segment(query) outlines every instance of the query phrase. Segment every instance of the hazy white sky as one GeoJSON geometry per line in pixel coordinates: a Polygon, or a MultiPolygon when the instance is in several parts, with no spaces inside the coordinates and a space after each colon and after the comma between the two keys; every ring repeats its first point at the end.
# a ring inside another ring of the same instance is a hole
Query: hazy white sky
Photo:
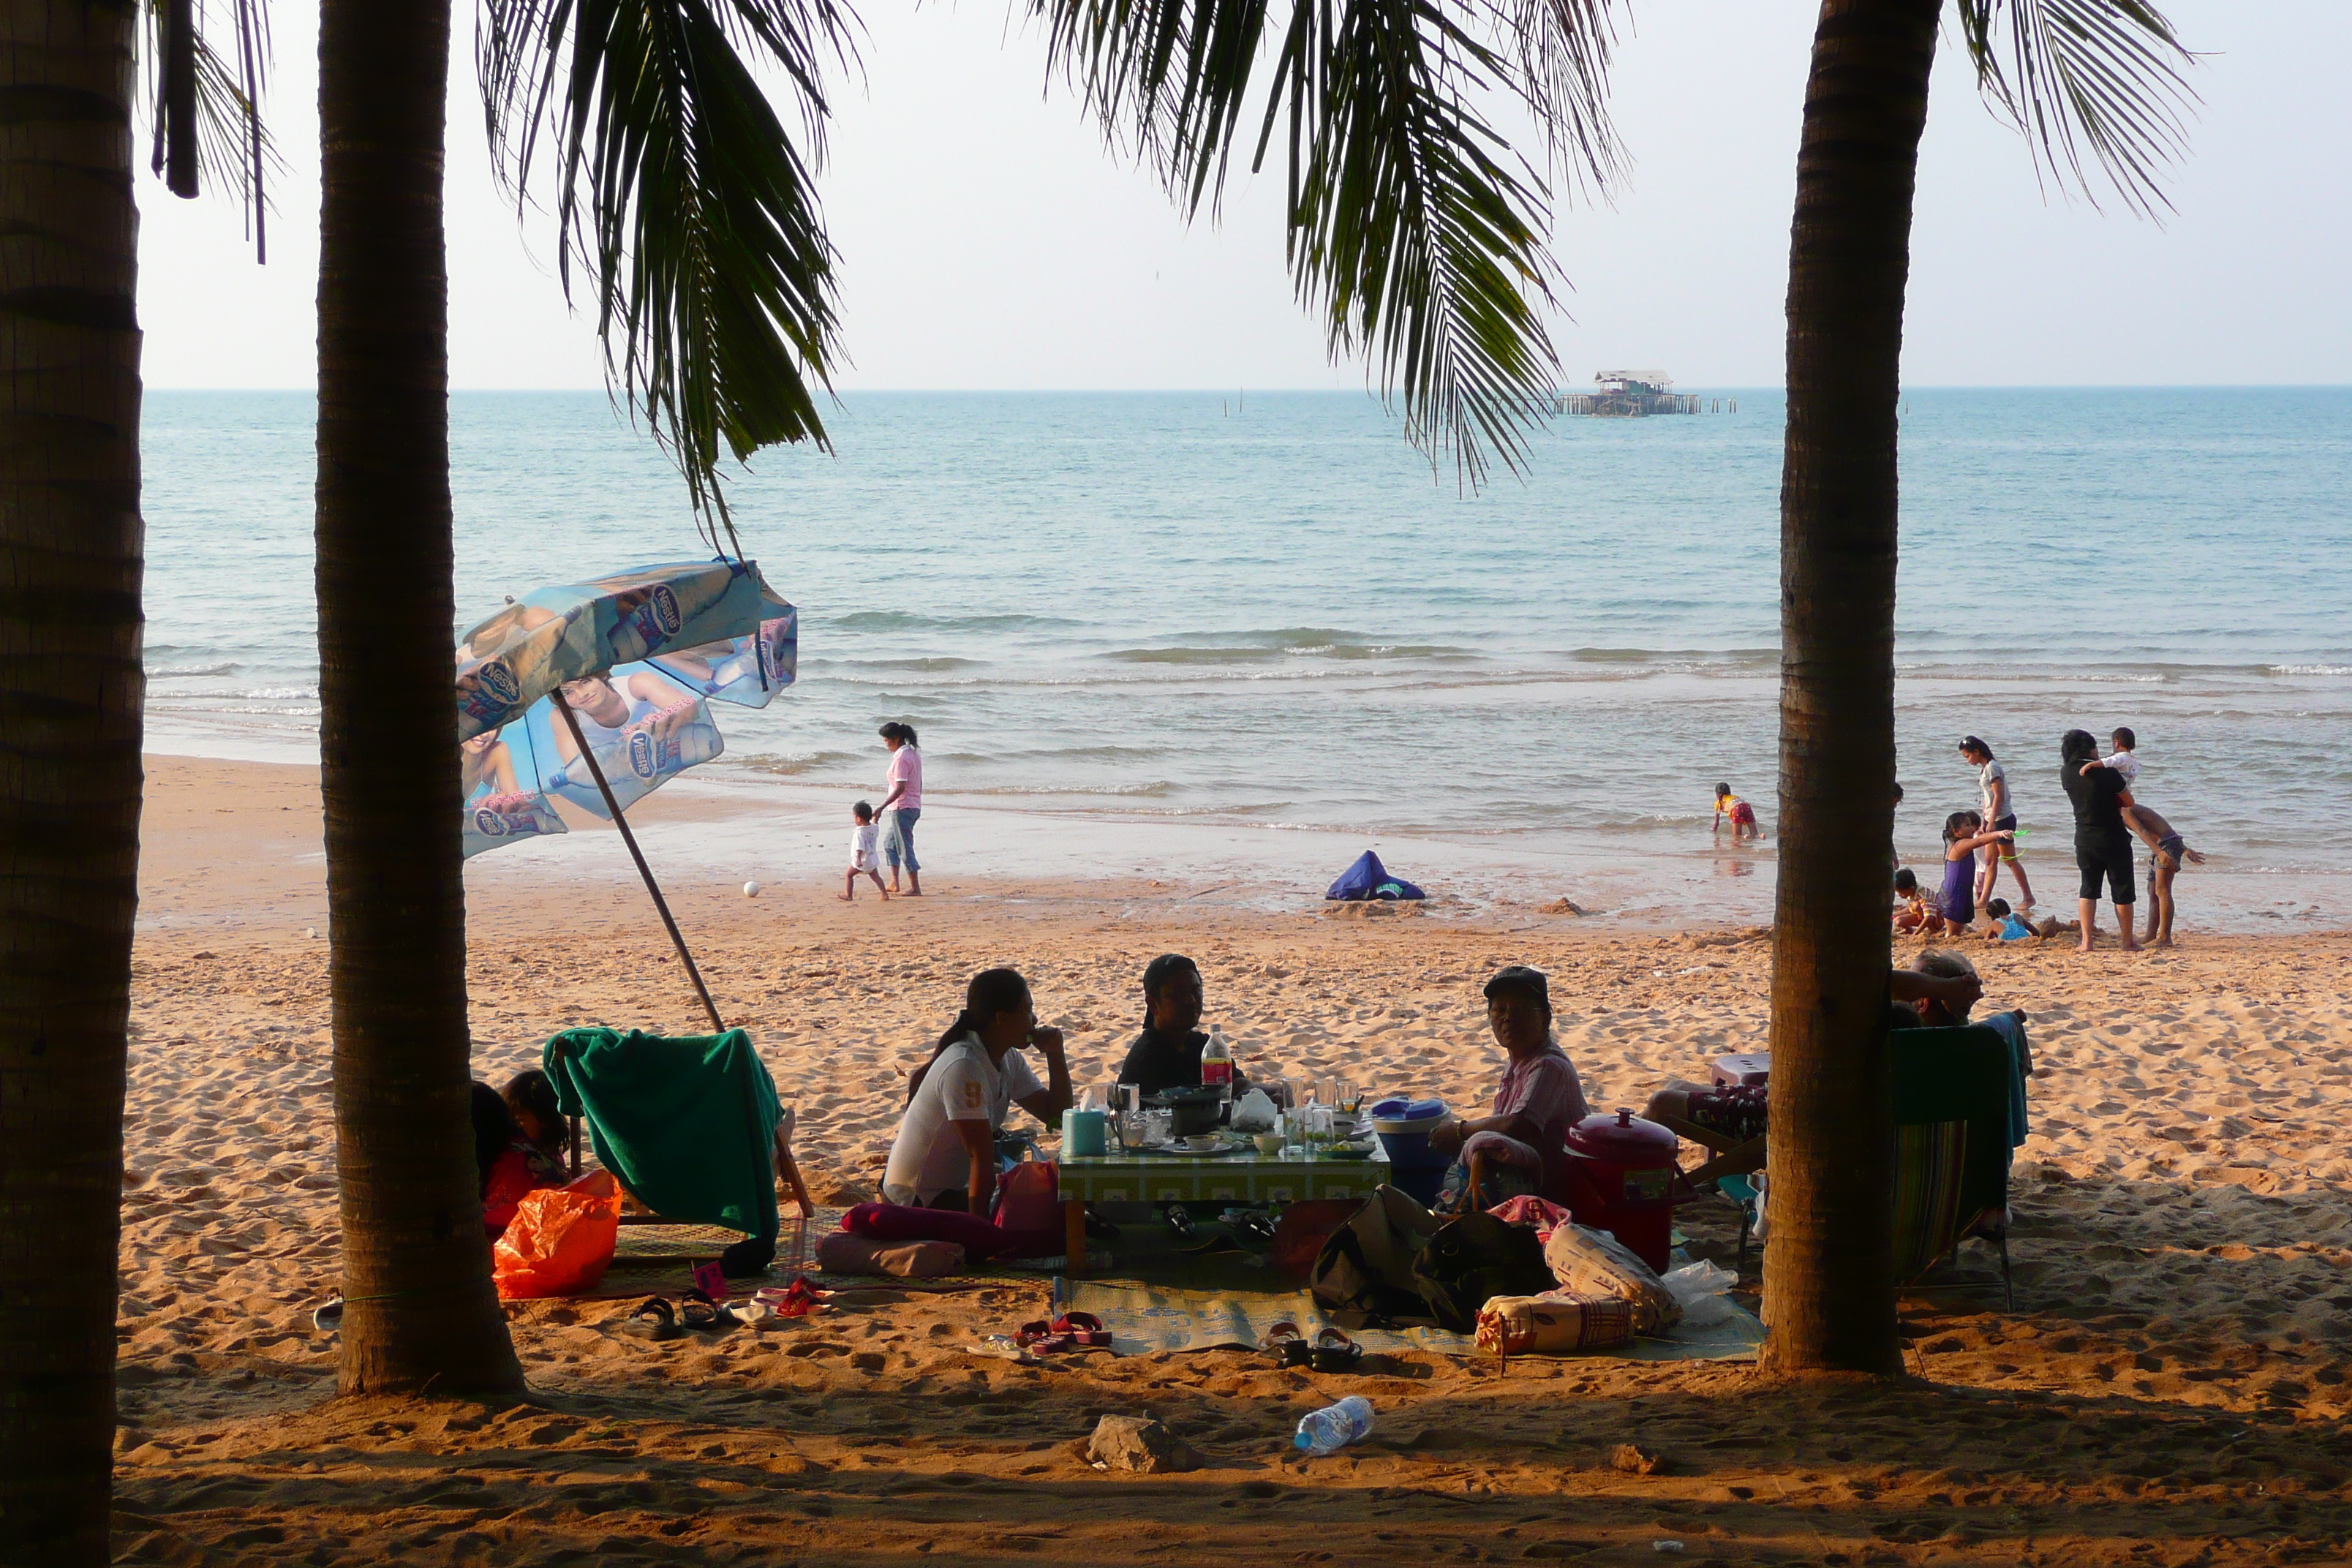
{"type": "MultiPolygon", "coordinates": [[[[1183,224],[1150,174],[1107,153],[1066,91],[1045,92],[1042,42],[1003,0],[926,5],[866,0],[865,79],[840,87],[824,199],[843,261],[844,389],[1360,387],[1362,367],[1329,364],[1320,336],[1294,300],[1280,247],[1278,169],[1232,190],[1221,226],[1183,224]]],[[[2020,140],[1980,106],[1956,48],[1940,54],[1920,173],[1905,369],[1912,384],[2352,383],[2351,223],[2345,205],[2352,105],[2336,79],[2352,51],[2352,0],[2170,0],[2183,39],[2203,53],[2193,154],[2168,185],[2179,212],[2161,226],[2041,191],[2020,140]]],[[[1562,208],[1555,245],[1575,289],[1557,333],[1569,384],[1616,364],[1665,367],[1685,386],[1777,384],[1793,165],[1813,7],[1807,0],[1648,0],[1621,41],[1613,103],[1634,164],[1611,206],[1562,208]]],[[[230,201],[176,202],[143,173],[142,313],[151,386],[305,388],[312,383],[316,239],[315,14],[299,0],[280,0],[270,113],[291,174],[277,186],[270,264],[255,268],[230,201]]],[[[449,193],[453,384],[465,389],[601,386],[593,321],[568,313],[553,274],[544,220],[521,226],[489,178],[467,35],[453,73],[449,193]]]]}

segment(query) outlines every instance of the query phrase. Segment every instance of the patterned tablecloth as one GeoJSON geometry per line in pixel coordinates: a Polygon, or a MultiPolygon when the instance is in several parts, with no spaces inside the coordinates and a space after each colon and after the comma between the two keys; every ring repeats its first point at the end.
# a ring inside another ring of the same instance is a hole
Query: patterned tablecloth
{"type": "Polygon", "coordinates": [[[1115,1152],[1102,1157],[1063,1157],[1059,1163],[1059,1191],[1066,1201],[1101,1203],[1214,1202],[1272,1203],[1366,1196],[1389,1179],[1385,1153],[1376,1148],[1373,1158],[1354,1160],[1263,1157],[1255,1151],[1208,1156],[1115,1152]]]}

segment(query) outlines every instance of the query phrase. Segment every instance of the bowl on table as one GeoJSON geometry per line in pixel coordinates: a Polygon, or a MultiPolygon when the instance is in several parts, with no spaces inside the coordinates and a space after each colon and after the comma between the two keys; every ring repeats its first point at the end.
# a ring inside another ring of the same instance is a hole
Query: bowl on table
{"type": "Polygon", "coordinates": [[[1278,1130],[1255,1134],[1254,1140],[1256,1149],[1261,1155],[1271,1157],[1279,1155],[1285,1145],[1285,1135],[1278,1130]]]}
{"type": "Polygon", "coordinates": [[[1182,1147],[1193,1152],[1205,1152],[1217,1147],[1221,1141],[1216,1133],[1202,1133],[1186,1136],[1181,1140],[1182,1147]]]}

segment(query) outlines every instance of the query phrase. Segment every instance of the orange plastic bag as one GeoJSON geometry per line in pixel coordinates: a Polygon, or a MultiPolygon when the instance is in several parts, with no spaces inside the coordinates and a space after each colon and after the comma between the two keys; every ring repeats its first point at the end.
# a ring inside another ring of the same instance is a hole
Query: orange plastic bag
{"type": "Polygon", "coordinates": [[[494,1274],[499,1297],[508,1300],[561,1296],[591,1290],[600,1283],[614,1255],[622,1198],[618,1184],[609,1172],[594,1171],[564,1187],[536,1190],[521,1198],[516,1216],[494,1245],[494,1274]]]}

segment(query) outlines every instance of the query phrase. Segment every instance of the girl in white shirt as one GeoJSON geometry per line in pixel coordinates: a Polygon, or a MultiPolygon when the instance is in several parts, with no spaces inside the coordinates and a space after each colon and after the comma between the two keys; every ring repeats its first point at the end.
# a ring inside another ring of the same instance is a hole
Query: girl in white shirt
{"type": "Polygon", "coordinates": [[[1075,1102],[1061,1031],[1037,1025],[1026,980],[1010,967],[982,971],[969,983],[963,1009],[939,1039],[930,1060],[910,1076],[908,1103],[886,1167],[882,1193],[887,1203],[962,1209],[985,1217],[996,1190],[995,1139],[1012,1106],[1016,1103],[1051,1128],[1075,1102]],[[1021,1050],[1034,1046],[1045,1058],[1048,1082],[1040,1083],[1021,1050]]]}

